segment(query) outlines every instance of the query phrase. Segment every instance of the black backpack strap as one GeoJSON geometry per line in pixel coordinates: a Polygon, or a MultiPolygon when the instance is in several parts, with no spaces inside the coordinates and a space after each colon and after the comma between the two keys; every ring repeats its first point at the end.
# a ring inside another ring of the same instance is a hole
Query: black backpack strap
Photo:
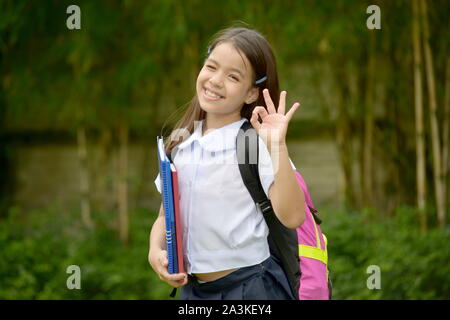
{"type": "Polygon", "coordinates": [[[271,203],[263,189],[259,176],[258,164],[259,162],[259,140],[256,131],[247,120],[241,125],[241,129],[238,134],[236,143],[239,168],[244,184],[248,190],[254,202],[260,206],[263,216],[269,213],[273,210],[271,204],[271,203]]]}
{"type": "Polygon", "coordinates": [[[258,167],[259,159],[258,160],[259,152],[259,138],[255,130],[247,120],[241,127],[236,138],[236,150],[239,168],[244,184],[246,187],[255,203],[260,207],[269,230],[268,242],[271,253],[279,260],[288,279],[293,295],[298,299],[299,282],[300,278],[297,231],[294,229],[290,229],[284,226],[275,215],[270,201],[265,193],[260,180],[258,167]]]}

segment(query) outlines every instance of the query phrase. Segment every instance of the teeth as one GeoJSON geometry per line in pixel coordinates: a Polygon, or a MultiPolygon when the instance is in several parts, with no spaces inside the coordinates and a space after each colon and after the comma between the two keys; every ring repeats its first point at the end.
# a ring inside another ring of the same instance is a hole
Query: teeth
{"type": "Polygon", "coordinates": [[[214,93],[206,89],[205,88],[205,92],[207,96],[214,98],[219,98],[222,96],[217,95],[214,93]]]}

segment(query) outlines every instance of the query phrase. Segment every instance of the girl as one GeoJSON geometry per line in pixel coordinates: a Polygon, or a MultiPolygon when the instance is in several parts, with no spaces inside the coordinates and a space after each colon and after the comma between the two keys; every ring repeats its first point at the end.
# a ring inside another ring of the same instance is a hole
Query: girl
{"type": "MultiPolygon", "coordinates": [[[[294,299],[284,272],[276,258],[270,255],[267,239],[268,229],[259,207],[255,205],[241,178],[236,159],[236,135],[243,122],[248,120],[259,134],[259,170],[261,182],[279,220],[288,228],[296,228],[304,222],[304,196],[297,183],[285,140],[288,124],[300,103],[295,103],[289,111],[285,113],[286,91],[279,93],[278,80],[275,60],[271,47],[263,36],[257,31],[241,27],[231,27],[219,32],[209,47],[207,57],[196,81],[196,93],[186,113],[175,127],[174,133],[166,144],[166,153],[171,155],[178,172],[181,211],[183,227],[183,247],[187,273],[169,274],[167,270],[168,263],[165,245],[165,222],[162,205],[150,235],[149,263],[162,280],[175,287],[182,287],[180,299],[294,299]]],[[[158,176],[155,183],[160,192],[160,181],[158,176]]]]}

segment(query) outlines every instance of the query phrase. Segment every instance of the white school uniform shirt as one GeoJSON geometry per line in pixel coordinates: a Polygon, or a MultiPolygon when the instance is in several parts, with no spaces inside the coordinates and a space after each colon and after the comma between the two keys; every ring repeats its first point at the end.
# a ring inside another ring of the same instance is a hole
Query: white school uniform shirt
{"type": "MultiPolygon", "coordinates": [[[[183,227],[183,249],[188,274],[213,272],[249,266],[260,263],[267,259],[270,255],[267,239],[268,228],[260,209],[254,202],[244,184],[237,164],[236,145],[236,136],[243,122],[249,120],[242,119],[212,131],[202,137],[202,128],[204,121],[197,121],[193,133],[179,145],[173,160],[178,174],[181,218],[183,227]]],[[[264,142],[259,136],[259,170],[262,186],[267,196],[269,188],[274,180],[274,172],[270,155],[264,142]]],[[[159,174],[155,180],[156,189],[161,192],[161,182],[159,174]]]]}

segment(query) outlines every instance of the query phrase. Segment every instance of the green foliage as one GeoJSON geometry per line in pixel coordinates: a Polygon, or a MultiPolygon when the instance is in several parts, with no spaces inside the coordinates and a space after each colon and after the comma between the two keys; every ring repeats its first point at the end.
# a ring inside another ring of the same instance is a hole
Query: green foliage
{"type": "MultiPolygon", "coordinates": [[[[17,209],[11,209],[8,219],[0,222],[0,242],[2,246],[0,253],[0,299],[168,299],[171,288],[159,279],[147,262],[149,232],[156,214],[147,210],[135,210],[131,216],[130,245],[120,243],[114,224],[115,217],[108,213],[95,213],[96,231],[88,231],[78,223],[79,219],[76,213],[61,215],[57,210],[51,209],[23,212],[17,209]],[[81,290],[67,290],[66,282],[69,276],[66,272],[69,265],[78,265],[81,270],[81,290]]],[[[333,283],[333,299],[450,299],[450,251],[446,248],[450,242],[450,228],[430,230],[420,234],[415,210],[400,207],[393,218],[382,219],[373,211],[347,213],[343,212],[324,212],[323,229],[328,238],[330,275],[333,283]],[[381,271],[381,290],[369,290],[366,285],[369,275],[366,270],[371,265],[378,265],[381,271]]]]}
{"type": "Polygon", "coordinates": [[[443,229],[432,229],[425,233],[421,233],[419,229],[418,215],[415,210],[404,207],[397,210],[395,216],[383,219],[379,215],[369,211],[349,213],[337,212],[328,213],[323,228],[328,240],[330,274],[333,284],[333,294],[335,299],[450,299],[450,252],[447,247],[450,242],[450,227],[443,229]],[[379,266],[381,274],[381,290],[367,288],[367,280],[374,273],[367,273],[367,268],[372,265],[379,266]]]}
{"type": "Polygon", "coordinates": [[[23,212],[14,210],[7,220],[0,223],[0,241],[2,248],[0,255],[0,299],[168,299],[171,287],[162,282],[147,263],[149,231],[155,215],[147,210],[137,210],[132,214],[130,245],[123,245],[118,239],[117,232],[109,221],[114,220],[111,214],[96,213],[96,231],[90,232],[78,224],[79,217],[74,214],[63,217],[58,216],[58,212],[51,209],[27,212],[25,217],[23,212]],[[66,271],[70,265],[78,265],[81,270],[81,290],[69,290],[65,284],[69,276],[66,271]]]}

